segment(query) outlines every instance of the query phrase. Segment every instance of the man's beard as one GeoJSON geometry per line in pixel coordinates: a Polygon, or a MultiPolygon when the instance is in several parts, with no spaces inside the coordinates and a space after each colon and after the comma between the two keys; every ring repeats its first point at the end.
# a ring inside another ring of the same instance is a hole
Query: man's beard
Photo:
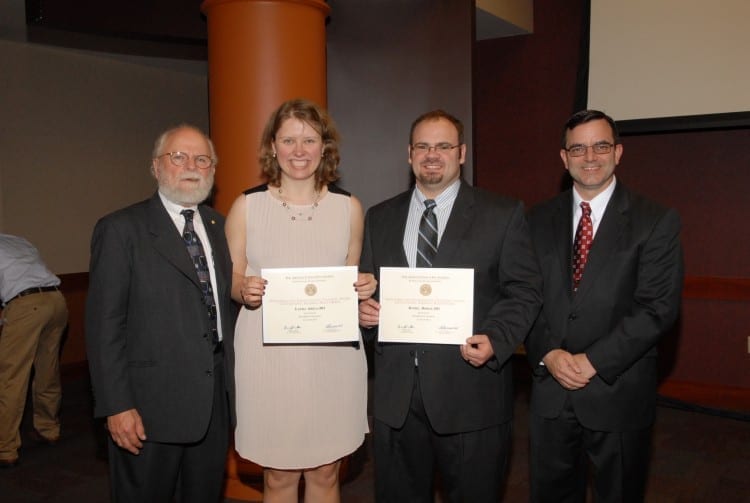
{"type": "Polygon", "coordinates": [[[427,186],[439,184],[443,181],[444,175],[441,171],[441,173],[430,173],[426,174],[421,172],[416,178],[422,185],[427,186]]]}
{"type": "Polygon", "coordinates": [[[165,182],[159,180],[159,190],[167,199],[177,204],[185,206],[190,206],[199,204],[208,198],[211,192],[213,186],[214,178],[213,174],[201,180],[198,186],[193,189],[188,190],[184,190],[165,182]]]}

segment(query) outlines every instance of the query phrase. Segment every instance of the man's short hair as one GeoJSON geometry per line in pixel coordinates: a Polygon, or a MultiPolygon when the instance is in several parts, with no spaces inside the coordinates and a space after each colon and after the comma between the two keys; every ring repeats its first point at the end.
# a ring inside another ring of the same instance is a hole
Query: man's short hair
{"type": "Polygon", "coordinates": [[[561,147],[563,149],[567,148],[566,142],[567,132],[582,124],[596,120],[606,120],[612,131],[614,141],[615,145],[620,143],[620,138],[618,129],[614,120],[609,116],[603,112],[598,110],[582,110],[572,115],[566,122],[562,132],[561,147]]]}
{"type": "Polygon", "coordinates": [[[438,109],[422,114],[416,119],[414,121],[411,126],[409,138],[409,145],[411,145],[413,141],[413,133],[417,126],[423,122],[444,119],[452,123],[457,130],[459,143],[460,144],[464,144],[464,127],[461,121],[452,115],[440,109],[438,109]]]}

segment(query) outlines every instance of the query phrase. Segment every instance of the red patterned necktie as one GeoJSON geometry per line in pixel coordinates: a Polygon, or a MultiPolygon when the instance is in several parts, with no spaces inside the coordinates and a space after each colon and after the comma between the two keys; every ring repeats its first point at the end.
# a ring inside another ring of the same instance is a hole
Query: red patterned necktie
{"type": "Polygon", "coordinates": [[[591,208],[588,202],[581,202],[580,205],[582,211],[582,215],[579,221],[575,236],[573,247],[573,292],[577,291],[578,286],[581,280],[588,256],[589,251],[593,241],[593,226],[591,218],[591,208]]]}

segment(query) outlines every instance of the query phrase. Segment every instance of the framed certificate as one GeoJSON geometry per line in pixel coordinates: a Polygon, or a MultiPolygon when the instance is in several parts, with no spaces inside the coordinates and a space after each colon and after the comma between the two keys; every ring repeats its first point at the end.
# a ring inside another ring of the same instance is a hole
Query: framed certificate
{"type": "Polygon", "coordinates": [[[384,342],[449,344],[465,344],[467,338],[473,335],[473,293],[474,273],[473,269],[456,268],[403,268],[381,267],[380,272],[380,305],[378,340],[384,342]]]}
{"type": "Polygon", "coordinates": [[[321,343],[359,341],[358,312],[358,297],[353,285],[357,279],[357,269],[354,265],[341,267],[285,268],[261,269],[261,275],[267,282],[263,299],[263,343],[321,343]]]}

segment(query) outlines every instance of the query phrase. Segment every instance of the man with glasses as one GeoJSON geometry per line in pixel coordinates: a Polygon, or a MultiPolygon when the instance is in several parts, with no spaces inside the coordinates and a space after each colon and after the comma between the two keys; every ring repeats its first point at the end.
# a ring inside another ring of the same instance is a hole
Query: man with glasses
{"type": "Polygon", "coordinates": [[[147,200],[112,213],[98,221],[92,236],[89,287],[86,311],[86,340],[97,417],[106,417],[110,438],[109,449],[112,501],[163,501],[202,502],[220,501],[230,424],[229,400],[233,386],[233,353],[231,341],[235,316],[230,298],[232,265],[224,233],[224,217],[201,203],[208,197],[213,186],[216,158],[212,142],[196,127],[182,125],[164,132],[155,143],[151,168],[159,186],[156,194],[147,200]]]}
{"type": "Polygon", "coordinates": [[[544,308],[525,344],[533,372],[530,427],[531,445],[531,499],[535,502],[585,502],[588,468],[592,464],[594,500],[604,502],[643,501],[648,468],[651,425],[654,421],[657,373],[656,346],[661,336],[673,326],[679,312],[683,272],[679,214],[661,206],[627,189],[613,174],[624,152],[614,120],[601,111],[585,110],[574,114],[564,126],[560,156],[573,181],[573,188],[534,208],[529,215],[529,225],[544,279],[544,308]]]}
{"type": "MultiPolygon", "coordinates": [[[[411,126],[408,156],[417,186],[370,209],[366,214],[365,235],[360,268],[379,277],[380,267],[457,267],[474,269],[473,334],[464,345],[395,343],[375,343],[374,438],[376,498],[380,502],[432,502],[434,498],[434,471],[438,469],[445,502],[498,502],[508,455],[513,402],[509,358],[521,344],[539,311],[541,298],[541,279],[533,254],[522,203],[471,187],[460,179],[461,167],[466,154],[461,121],[439,109],[418,117],[411,126]],[[420,224],[425,215],[434,217],[427,229],[420,224]]],[[[371,337],[379,322],[379,302],[371,299],[360,303],[360,323],[371,337]]]]}

